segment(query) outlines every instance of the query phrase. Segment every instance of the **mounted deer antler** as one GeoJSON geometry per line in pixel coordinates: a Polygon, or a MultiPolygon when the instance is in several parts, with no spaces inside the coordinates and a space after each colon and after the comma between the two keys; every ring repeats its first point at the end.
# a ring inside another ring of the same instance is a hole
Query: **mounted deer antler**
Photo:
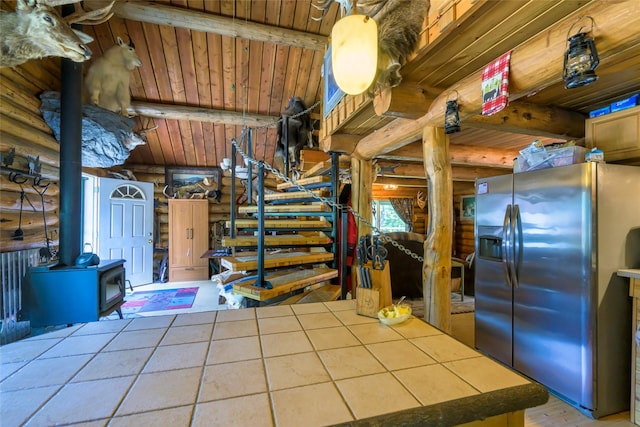
{"type": "Polygon", "coordinates": [[[47,0],[46,4],[52,7],[69,4],[74,4],[74,13],[65,17],[65,20],[70,24],[98,25],[107,21],[114,15],[111,11],[116,1],[117,0],[83,0],[84,7],[80,4],[80,0],[47,0]]]}
{"type": "Polygon", "coordinates": [[[418,191],[417,196],[416,194],[417,203],[420,209],[424,209],[425,205],[426,207],[427,199],[427,195],[422,191],[418,191]]]}
{"type": "MultiPolygon", "coordinates": [[[[321,17],[311,17],[312,20],[316,21],[320,21],[327,15],[329,8],[332,4],[334,0],[318,0],[317,5],[313,0],[311,5],[315,8],[322,11],[321,17]]],[[[339,3],[342,17],[348,15],[352,8],[352,0],[335,0],[336,4],[339,3]]]]}
{"type": "Polygon", "coordinates": [[[91,57],[91,51],[84,45],[94,40],[87,35],[71,28],[70,23],[80,23],[92,25],[102,23],[111,17],[110,10],[116,0],[97,0],[85,1],[85,7],[90,11],[86,11],[78,4],[81,0],[17,0],[15,12],[0,12],[0,67],[10,67],[19,65],[29,60],[52,56],[59,56],[78,62],[83,62],[91,57]],[[76,12],[67,19],[61,17],[54,7],[61,5],[74,3],[76,12]]]}

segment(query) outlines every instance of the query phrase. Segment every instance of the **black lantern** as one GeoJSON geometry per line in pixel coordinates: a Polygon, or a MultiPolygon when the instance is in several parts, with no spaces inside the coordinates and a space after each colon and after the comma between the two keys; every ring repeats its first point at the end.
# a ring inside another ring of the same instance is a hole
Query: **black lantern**
{"type": "Polygon", "coordinates": [[[568,38],[569,46],[564,55],[563,78],[566,84],[567,89],[580,87],[591,83],[599,79],[594,70],[599,65],[599,59],[593,38],[586,38],[587,32],[579,32],[568,38]]]}
{"type": "Polygon", "coordinates": [[[455,133],[460,131],[459,116],[459,110],[458,105],[456,100],[448,100],[446,108],[444,130],[445,128],[445,134],[450,134],[455,133]]]}

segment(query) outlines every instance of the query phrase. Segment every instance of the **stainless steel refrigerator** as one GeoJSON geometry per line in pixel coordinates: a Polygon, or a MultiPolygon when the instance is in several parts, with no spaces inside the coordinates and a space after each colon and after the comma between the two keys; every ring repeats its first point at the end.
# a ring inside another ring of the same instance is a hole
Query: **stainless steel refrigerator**
{"type": "Polygon", "coordinates": [[[640,167],[590,163],[573,165],[476,180],[475,344],[479,350],[548,387],[552,392],[594,418],[626,410],[630,402],[631,300],[628,295],[628,284],[616,275],[618,268],[639,268],[640,259],[640,167]]]}

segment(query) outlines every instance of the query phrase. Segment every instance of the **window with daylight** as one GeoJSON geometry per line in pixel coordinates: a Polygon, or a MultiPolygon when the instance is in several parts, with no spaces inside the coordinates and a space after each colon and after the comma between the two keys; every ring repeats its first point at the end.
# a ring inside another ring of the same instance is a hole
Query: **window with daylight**
{"type": "Polygon", "coordinates": [[[137,187],[133,185],[125,184],[127,185],[122,185],[113,190],[110,196],[111,199],[135,199],[144,200],[145,198],[144,193],[137,187]]]}
{"type": "Polygon", "coordinates": [[[372,203],[373,213],[372,217],[373,223],[381,233],[398,232],[402,232],[409,231],[409,226],[405,224],[395,211],[388,200],[373,200],[372,203]]]}

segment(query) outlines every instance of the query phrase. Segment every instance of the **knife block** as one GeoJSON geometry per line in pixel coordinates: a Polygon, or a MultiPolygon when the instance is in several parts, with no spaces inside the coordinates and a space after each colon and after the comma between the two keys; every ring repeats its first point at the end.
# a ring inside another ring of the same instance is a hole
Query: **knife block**
{"type": "Polygon", "coordinates": [[[362,315],[377,318],[377,314],[380,309],[392,304],[392,297],[390,281],[389,262],[386,260],[384,270],[373,270],[371,262],[364,264],[362,268],[369,268],[371,275],[372,289],[360,287],[362,281],[359,269],[355,269],[358,286],[356,289],[356,313],[362,315]]]}

